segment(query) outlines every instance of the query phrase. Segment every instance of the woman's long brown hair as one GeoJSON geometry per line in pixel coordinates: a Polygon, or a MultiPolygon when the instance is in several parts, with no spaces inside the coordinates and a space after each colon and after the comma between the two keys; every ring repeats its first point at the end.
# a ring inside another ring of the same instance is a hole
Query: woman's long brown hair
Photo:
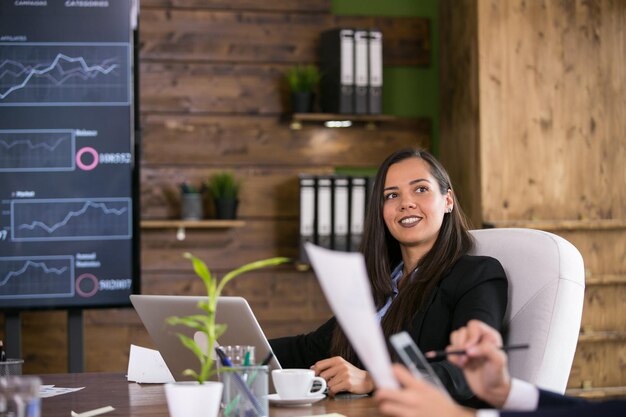
{"type": "MultiPolygon", "coordinates": [[[[392,293],[391,278],[392,271],[402,260],[399,243],[388,231],[382,215],[384,202],[383,193],[386,176],[390,166],[409,158],[418,158],[424,160],[429,166],[431,175],[435,178],[442,195],[451,190],[453,202],[453,211],[445,214],[437,239],[432,248],[418,263],[417,268],[406,281],[402,289],[392,303],[381,323],[385,338],[402,330],[415,314],[422,308],[430,293],[461,256],[469,251],[472,245],[472,239],[468,231],[468,223],[458,203],[446,170],[436,158],[425,150],[411,149],[402,149],[391,154],[381,165],[376,175],[365,219],[363,239],[360,250],[364,256],[375,304],[378,310],[382,307],[392,293]]],[[[346,337],[337,324],[333,334],[330,354],[340,356],[358,366],[360,362],[346,337]]]]}

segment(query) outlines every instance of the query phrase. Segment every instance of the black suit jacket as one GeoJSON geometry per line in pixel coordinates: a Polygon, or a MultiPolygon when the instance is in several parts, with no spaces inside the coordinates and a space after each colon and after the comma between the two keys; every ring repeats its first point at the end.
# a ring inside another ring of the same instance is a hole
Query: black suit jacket
{"type": "Polygon", "coordinates": [[[619,400],[594,402],[572,397],[565,396],[551,392],[540,390],[538,409],[534,411],[520,412],[503,411],[500,413],[501,417],[569,417],[573,416],[580,417],[622,417],[626,416],[626,401],[619,400]]]}
{"type": "MultiPolygon", "coordinates": [[[[425,306],[408,321],[405,330],[410,334],[422,351],[443,349],[448,345],[451,331],[465,325],[471,319],[480,320],[500,331],[507,304],[507,281],[503,268],[495,258],[465,255],[459,259],[450,271],[444,277],[430,295],[425,306]]],[[[331,357],[330,346],[333,331],[336,324],[335,318],[331,318],[316,330],[308,334],[269,340],[272,348],[281,365],[286,368],[308,368],[319,360],[331,357]]],[[[431,365],[453,397],[464,405],[481,406],[483,402],[474,402],[475,398],[464,378],[461,370],[447,361],[440,361],[431,365]]],[[[362,364],[355,365],[362,368],[362,364]]]]}

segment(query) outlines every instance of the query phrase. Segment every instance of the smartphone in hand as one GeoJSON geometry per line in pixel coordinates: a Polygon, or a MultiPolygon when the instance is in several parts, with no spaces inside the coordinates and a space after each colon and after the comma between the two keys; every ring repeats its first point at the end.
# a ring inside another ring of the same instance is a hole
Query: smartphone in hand
{"type": "Polygon", "coordinates": [[[447,394],[447,391],[443,384],[428,362],[419,348],[407,332],[401,332],[390,336],[390,342],[402,362],[416,378],[424,379],[440,389],[443,392],[447,394]]]}

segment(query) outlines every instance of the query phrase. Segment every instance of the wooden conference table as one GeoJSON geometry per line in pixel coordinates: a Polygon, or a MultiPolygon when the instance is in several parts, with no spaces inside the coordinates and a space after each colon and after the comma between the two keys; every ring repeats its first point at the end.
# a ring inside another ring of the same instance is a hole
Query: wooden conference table
{"type": "MultiPolygon", "coordinates": [[[[79,413],[111,405],[116,410],[102,415],[104,417],[169,417],[163,385],[159,384],[139,384],[126,381],[125,373],[78,373],[76,374],[55,374],[41,375],[43,384],[67,388],[84,387],[84,389],[75,392],[42,399],[42,417],[69,417],[72,410],[79,413]]],[[[309,406],[291,407],[278,407],[270,405],[270,417],[293,417],[337,413],[350,417],[369,417],[380,416],[375,403],[371,397],[358,398],[325,399],[309,406]]]]}

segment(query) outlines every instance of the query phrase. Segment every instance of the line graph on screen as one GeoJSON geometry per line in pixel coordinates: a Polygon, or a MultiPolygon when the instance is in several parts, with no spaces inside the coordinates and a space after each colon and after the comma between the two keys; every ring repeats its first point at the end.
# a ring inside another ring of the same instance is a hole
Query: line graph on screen
{"type": "Polygon", "coordinates": [[[129,45],[124,43],[0,43],[0,106],[57,106],[76,105],[80,106],[99,105],[127,105],[130,100],[130,70],[129,45]]]}
{"type": "Polygon", "coordinates": [[[74,280],[74,258],[70,256],[34,256],[30,257],[0,257],[0,299],[7,298],[67,297],[72,297],[75,291],[74,280]]]}
{"type": "Polygon", "coordinates": [[[37,172],[70,171],[75,169],[75,131],[67,129],[52,129],[48,130],[41,129],[37,130],[0,130],[0,172],[37,172]]]}
{"type": "Polygon", "coordinates": [[[130,198],[99,198],[97,199],[57,199],[15,200],[11,201],[11,237],[13,241],[81,240],[96,240],[129,239],[132,235],[131,223],[132,211],[130,198]]]}

